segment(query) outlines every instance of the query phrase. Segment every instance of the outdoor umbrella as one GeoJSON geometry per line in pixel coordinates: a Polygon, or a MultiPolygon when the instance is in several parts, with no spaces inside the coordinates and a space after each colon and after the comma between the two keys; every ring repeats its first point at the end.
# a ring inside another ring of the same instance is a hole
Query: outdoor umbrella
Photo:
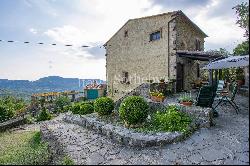
{"type": "Polygon", "coordinates": [[[246,56],[232,56],[222,59],[208,63],[207,65],[202,68],[203,69],[220,69],[236,67],[241,67],[248,66],[249,64],[249,55],[244,55],[246,56]]]}

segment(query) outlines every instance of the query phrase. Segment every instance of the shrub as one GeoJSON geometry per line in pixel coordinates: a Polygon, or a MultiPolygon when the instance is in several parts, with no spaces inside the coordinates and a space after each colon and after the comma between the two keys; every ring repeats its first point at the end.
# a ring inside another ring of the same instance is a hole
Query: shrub
{"type": "Polygon", "coordinates": [[[94,103],[94,111],[98,113],[98,115],[110,115],[112,112],[114,108],[114,101],[110,98],[106,97],[103,97],[96,99],[94,103]]]}
{"type": "Polygon", "coordinates": [[[8,120],[14,116],[15,114],[13,109],[11,108],[6,107],[8,106],[0,105],[0,122],[8,120]]]}
{"type": "Polygon", "coordinates": [[[62,96],[58,97],[55,101],[56,111],[62,111],[65,105],[66,106],[71,104],[71,103],[70,99],[66,96],[62,96]]]}
{"type": "Polygon", "coordinates": [[[73,105],[71,110],[73,114],[79,114],[81,104],[80,106],[80,103],[74,103],[74,105],[73,105]]]}
{"type": "Polygon", "coordinates": [[[82,115],[89,114],[94,112],[94,107],[92,105],[87,103],[83,103],[80,107],[79,114],[82,115]]]}
{"type": "Polygon", "coordinates": [[[131,96],[126,98],[125,98],[121,104],[120,108],[119,109],[119,114],[122,120],[123,120],[129,125],[133,124],[132,125],[144,122],[148,115],[149,106],[147,102],[142,98],[144,97],[135,96],[131,96]]]}
{"type": "Polygon", "coordinates": [[[37,121],[44,121],[52,119],[52,117],[50,113],[48,111],[48,109],[47,111],[44,107],[43,109],[39,115],[38,116],[37,121]]]}
{"type": "Polygon", "coordinates": [[[94,108],[94,102],[96,101],[84,101],[86,102],[82,102],[84,103],[91,104],[94,108]]]}
{"type": "Polygon", "coordinates": [[[73,106],[71,105],[65,105],[67,106],[63,106],[63,110],[61,110],[61,112],[65,112],[72,111],[73,106]]]}
{"type": "Polygon", "coordinates": [[[159,112],[159,111],[154,114],[152,118],[152,126],[154,126],[155,130],[164,131],[181,131],[185,132],[188,126],[191,122],[191,118],[186,114],[178,111],[178,108],[175,106],[170,106],[168,107],[167,107],[166,111],[162,112],[159,112]]]}

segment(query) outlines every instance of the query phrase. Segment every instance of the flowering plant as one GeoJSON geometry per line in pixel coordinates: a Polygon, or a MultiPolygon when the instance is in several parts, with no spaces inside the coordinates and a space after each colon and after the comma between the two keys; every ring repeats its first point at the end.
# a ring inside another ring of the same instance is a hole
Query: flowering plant
{"type": "Polygon", "coordinates": [[[190,91],[190,93],[186,93],[186,92],[182,95],[181,96],[179,99],[180,102],[193,102],[192,96],[190,91]]]}

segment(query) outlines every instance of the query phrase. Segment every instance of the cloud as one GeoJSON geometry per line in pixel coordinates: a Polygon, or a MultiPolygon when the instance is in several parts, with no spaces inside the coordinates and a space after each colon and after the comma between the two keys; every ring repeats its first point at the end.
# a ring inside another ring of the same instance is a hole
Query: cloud
{"type": "Polygon", "coordinates": [[[32,28],[30,28],[29,31],[34,34],[37,34],[38,32],[36,29],[32,28]]]}
{"type": "Polygon", "coordinates": [[[244,41],[243,34],[244,34],[244,30],[240,28],[235,24],[236,18],[235,11],[231,8],[245,0],[201,0],[203,1],[197,0],[189,0],[191,1],[181,0],[176,1],[174,0],[170,0],[166,1],[162,0],[152,0],[152,5],[156,5],[161,7],[161,11],[166,11],[181,10],[196,24],[206,33],[209,37],[205,39],[205,50],[213,49],[217,49],[221,47],[232,51],[235,46],[242,41],[244,41]]]}
{"type": "Polygon", "coordinates": [[[176,8],[176,7],[180,8],[184,8],[184,7],[186,8],[193,7],[191,8],[195,7],[204,6],[208,4],[212,0],[152,0],[152,4],[154,5],[158,5],[162,6],[166,8],[176,8]]]}
{"type": "Polygon", "coordinates": [[[58,15],[58,13],[57,13],[55,8],[52,5],[53,1],[49,0],[24,0],[24,4],[30,8],[32,8],[40,11],[49,15],[53,17],[57,17],[58,15]]]}
{"type": "Polygon", "coordinates": [[[105,51],[103,47],[102,48],[103,43],[101,42],[92,43],[91,35],[84,30],[71,25],[66,25],[61,27],[57,27],[47,30],[44,34],[54,41],[55,41],[64,45],[70,44],[68,45],[73,45],[74,46],[68,48],[65,53],[70,56],[74,56],[80,58],[100,59],[100,58],[104,59],[105,57],[105,51]],[[91,46],[86,48],[82,47],[83,46],[91,46]]]}
{"type": "Polygon", "coordinates": [[[91,40],[88,35],[84,29],[80,29],[74,26],[70,25],[63,25],[65,26],[52,28],[43,33],[46,35],[50,38],[57,42],[64,44],[72,44],[79,45],[83,44],[87,45],[87,41],[89,41],[91,40]]]}

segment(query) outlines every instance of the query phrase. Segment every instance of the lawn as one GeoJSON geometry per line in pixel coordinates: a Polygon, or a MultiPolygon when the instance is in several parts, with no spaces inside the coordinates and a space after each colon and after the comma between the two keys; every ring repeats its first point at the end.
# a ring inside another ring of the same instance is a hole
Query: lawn
{"type": "Polygon", "coordinates": [[[41,142],[40,132],[35,131],[7,132],[9,131],[2,133],[0,133],[0,165],[14,164],[17,165],[37,165],[48,164],[50,156],[48,149],[48,144],[46,143],[41,142]]]}

